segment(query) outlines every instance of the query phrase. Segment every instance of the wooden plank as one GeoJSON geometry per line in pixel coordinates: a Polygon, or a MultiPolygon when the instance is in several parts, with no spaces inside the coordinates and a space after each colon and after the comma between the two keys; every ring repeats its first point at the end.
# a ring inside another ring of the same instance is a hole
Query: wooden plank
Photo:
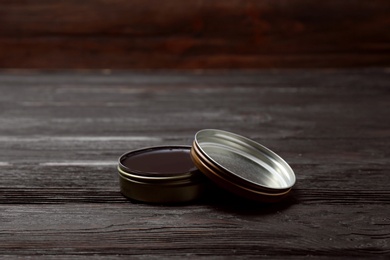
{"type": "Polygon", "coordinates": [[[11,255],[73,255],[77,256],[106,255],[158,256],[162,257],[175,256],[241,256],[239,257],[324,255],[331,256],[376,256],[389,253],[387,242],[389,236],[387,224],[388,224],[387,206],[373,205],[341,207],[309,205],[284,209],[276,208],[253,207],[239,212],[231,206],[209,207],[190,206],[172,207],[159,207],[126,203],[97,205],[69,204],[63,206],[41,205],[37,206],[31,205],[15,206],[1,205],[2,225],[0,236],[1,242],[0,246],[1,252],[11,255]]]}
{"type": "Polygon", "coordinates": [[[237,0],[191,1],[170,0],[166,1],[125,1],[121,0],[109,1],[50,1],[41,0],[31,2],[18,0],[0,2],[0,68],[160,68],[192,69],[201,68],[239,68],[324,67],[389,66],[389,34],[384,33],[390,26],[388,16],[390,5],[387,0],[359,1],[327,1],[319,3],[305,0],[283,1],[247,1],[243,3],[237,0]]]}
{"type": "Polygon", "coordinates": [[[276,258],[312,256],[319,257],[374,257],[390,255],[389,241],[390,237],[389,145],[390,135],[388,102],[390,98],[388,69],[365,69],[361,70],[295,70],[239,72],[141,72],[93,72],[75,73],[3,72],[0,76],[0,256],[10,258],[38,257],[83,259],[89,257],[115,259],[128,256],[149,258],[158,257],[166,258],[199,257],[276,258]],[[182,205],[149,205],[130,202],[119,193],[116,159],[125,151],[145,146],[172,144],[191,144],[194,133],[199,129],[208,127],[221,128],[245,135],[262,143],[278,153],[290,163],[296,173],[297,183],[290,197],[278,204],[253,204],[219,191],[193,203],[182,205]]]}
{"type": "Polygon", "coordinates": [[[36,75],[8,75],[0,77],[0,85],[3,114],[0,126],[3,135],[23,135],[27,132],[29,136],[47,134],[57,136],[101,136],[145,136],[146,132],[148,137],[173,139],[177,137],[192,138],[194,129],[212,127],[230,130],[241,131],[259,139],[304,137],[305,138],[357,138],[362,139],[388,136],[387,122],[381,119],[389,117],[388,104],[388,77],[387,69],[381,70],[359,70],[342,73],[329,71],[288,71],[284,73],[224,73],[220,75],[211,73],[206,75],[168,73],[164,76],[155,75],[151,72],[136,76],[119,74],[101,75],[81,74],[74,78],[72,74],[36,75]],[[359,131],[351,132],[349,127],[356,123],[359,127],[359,131]],[[173,124],[184,117],[188,118],[185,124],[173,124]],[[156,128],[150,128],[151,121],[157,123],[156,128]],[[215,102],[217,95],[221,100],[215,102]],[[20,92],[13,90],[14,85],[20,92]]]}

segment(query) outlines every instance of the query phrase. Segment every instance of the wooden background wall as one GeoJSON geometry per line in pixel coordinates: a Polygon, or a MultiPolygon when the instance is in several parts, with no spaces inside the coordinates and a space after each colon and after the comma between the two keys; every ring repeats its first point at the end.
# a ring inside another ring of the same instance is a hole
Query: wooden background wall
{"type": "Polygon", "coordinates": [[[31,1],[21,0],[0,0],[0,68],[52,68],[85,69],[107,68],[118,69],[156,69],[265,68],[390,66],[390,0],[334,0],[324,1],[302,0],[165,0],[38,0],[31,1]]]}

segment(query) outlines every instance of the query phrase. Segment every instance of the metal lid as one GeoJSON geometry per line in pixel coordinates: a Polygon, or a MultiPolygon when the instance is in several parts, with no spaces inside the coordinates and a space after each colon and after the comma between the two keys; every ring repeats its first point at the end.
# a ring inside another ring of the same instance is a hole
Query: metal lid
{"type": "Polygon", "coordinates": [[[220,130],[210,129],[205,129],[196,133],[191,152],[191,156],[196,166],[208,177],[215,183],[223,188],[240,196],[250,199],[260,201],[275,201],[279,200],[289,193],[296,180],[294,172],[288,164],[279,156],[267,148],[254,141],[239,135],[220,130]]]}

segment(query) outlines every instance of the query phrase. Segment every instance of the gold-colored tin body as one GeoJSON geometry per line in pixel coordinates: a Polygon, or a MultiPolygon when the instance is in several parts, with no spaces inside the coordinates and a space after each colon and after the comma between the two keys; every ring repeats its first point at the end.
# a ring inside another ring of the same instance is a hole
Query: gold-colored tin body
{"type": "MultiPolygon", "coordinates": [[[[129,155],[128,152],[120,157],[118,167],[120,187],[121,193],[128,198],[134,200],[149,203],[159,203],[163,204],[170,203],[181,203],[195,200],[201,197],[204,191],[207,181],[203,174],[199,170],[195,168],[189,171],[173,173],[171,174],[149,174],[136,171],[130,172],[128,168],[121,163],[122,158],[129,155]]],[[[158,147],[150,147],[130,152],[130,153],[134,153],[152,150],[165,149],[188,149],[188,153],[190,151],[190,147],[184,146],[162,146],[158,147]]],[[[157,162],[150,161],[152,164],[157,162]]]]}

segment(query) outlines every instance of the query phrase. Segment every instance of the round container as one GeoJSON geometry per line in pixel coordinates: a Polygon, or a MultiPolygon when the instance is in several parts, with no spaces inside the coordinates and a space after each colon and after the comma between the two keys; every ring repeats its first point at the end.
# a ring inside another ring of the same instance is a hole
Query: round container
{"type": "Polygon", "coordinates": [[[191,201],[199,198],[202,194],[207,180],[201,172],[196,167],[191,159],[190,153],[191,147],[187,146],[159,146],[153,147],[145,148],[129,152],[121,156],[119,159],[118,167],[121,193],[127,197],[134,200],[151,203],[177,203],[191,201]]]}
{"type": "Polygon", "coordinates": [[[235,194],[248,199],[265,202],[272,202],[280,200],[288,194],[295,182],[295,174],[289,165],[279,156],[267,148],[254,141],[239,135],[220,130],[210,129],[205,129],[196,133],[191,152],[191,156],[195,165],[199,169],[210,179],[219,186],[235,194]]]}

